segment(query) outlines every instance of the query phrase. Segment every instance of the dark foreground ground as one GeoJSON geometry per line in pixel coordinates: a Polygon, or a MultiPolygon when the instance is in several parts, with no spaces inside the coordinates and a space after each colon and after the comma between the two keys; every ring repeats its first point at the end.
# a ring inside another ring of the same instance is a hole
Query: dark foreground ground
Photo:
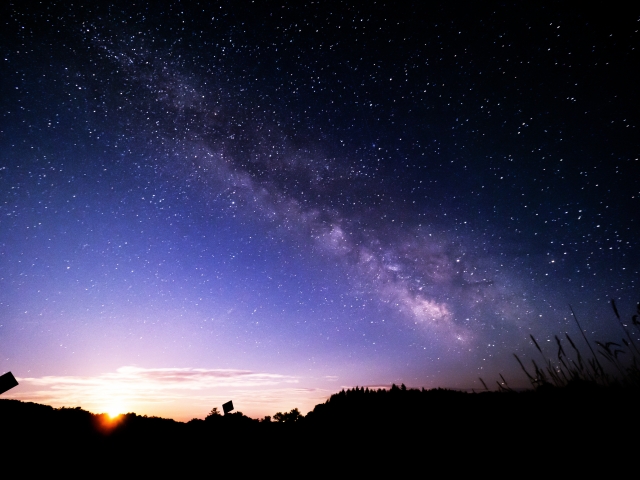
{"type": "Polygon", "coordinates": [[[350,390],[336,394],[302,418],[288,417],[282,422],[256,421],[240,414],[209,417],[184,423],[166,419],[126,414],[112,421],[105,415],[96,415],[78,408],[55,409],[50,406],[0,399],[1,457],[6,472],[16,470],[21,476],[43,471],[93,476],[99,473],[173,474],[230,472],[250,474],[271,472],[295,475],[349,471],[374,473],[386,471],[439,472],[482,474],[530,470],[568,473],[623,464],[637,457],[640,395],[636,390],[595,387],[582,384],[561,388],[544,388],[537,391],[465,393],[448,390],[419,390],[395,388],[389,391],[350,390]]]}

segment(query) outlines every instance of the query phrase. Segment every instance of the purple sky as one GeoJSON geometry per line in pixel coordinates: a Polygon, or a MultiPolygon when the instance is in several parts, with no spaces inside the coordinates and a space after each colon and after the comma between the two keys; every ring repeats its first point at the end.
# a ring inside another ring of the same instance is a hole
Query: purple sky
{"type": "Polygon", "coordinates": [[[359,385],[481,389],[480,377],[493,386],[501,372],[513,386],[527,386],[512,353],[528,359],[534,355],[530,333],[555,356],[554,334],[580,336],[567,307],[570,303],[594,340],[619,340],[621,333],[607,302],[614,297],[626,319],[638,302],[639,167],[637,67],[639,15],[635,12],[563,11],[550,6],[386,6],[377,2],[316,4],[259,2],[167,3],[154,10],[130,3],[39,7],[11,1],[3,6],[0,147],[0,372],[12,371],[21,384],[3,397],[103,411],[118,410],[189,420],[232,398],[237,409],[256,417],[298,407],[304,413],[341,388],[359,385]]]}

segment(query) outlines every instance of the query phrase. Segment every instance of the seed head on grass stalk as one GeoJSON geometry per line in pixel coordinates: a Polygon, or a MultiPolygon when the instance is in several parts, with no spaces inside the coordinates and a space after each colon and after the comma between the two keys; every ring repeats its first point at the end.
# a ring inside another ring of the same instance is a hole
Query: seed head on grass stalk
{"type": "Polygon", "coordinates": [[[640,352],[635,344],[633,340],[621,319],[620,315],[616,306],[615,301],[616,300],[612,299],[610,301],[616,317],[624,333],[625,333],[631,344],[637,353],[640,354],[640,352]]]}
{"type": "Polygon", "coordinates": [[[558,346],[558,360],[561,361],[563,355],[566,356],[566,355],[560,341],[559,337],[556,335],[555,334],[555,339],[558,346]]]}
{"type": "MultiPolygon", "coordinates": [[[[565,333],[567,339],[577,355],[578,363],[577,363],[572,359],[568,357],[575,367],[574,371],[579,379],[581,375],[585,375],[585,368],[581,353],[577,348],[572,340],[568,334],[569,333],[565,333]]],[[[591,377],[590,380],[594,380],[591,377]]],[[[587,372],[587,376],[589,376],[587,372]]]]}
{"type": "Polygon", "coordinates": [[[595,352],[591,346],[583,330],[580,325],[571,305],[569,305],[569,307],[572,313],[572,315],[584,339],[593,355],[593,358],[596,364],[600,371],[600,374],[604,376],[604,372],[601,365],[596,356],[595,352]]]}
{"type": "Polygon", "coordinates": [[[536,376],[536,382],[541,385],[548,384],[550,384],[549,383],[543,370],[539,368],[535,361],[536,360],[532,360],[533,365],[534,365],[536,376]]]}
{"type": "Polygon", "coordinates": [[[530,375],[517,355],[515,353],[513,354],[519,364],[526,375],[529,379],[533,386],[535,386],[535,381],[534,377],[530,375]]]}
{"type": "Polygon", "coordinates": [[[487,391],[489,391],[489,390],[486,384],[482,378],[480,376],[479,379],[487,391]]]}
{"type": "Polygon", "coordinates": [[[562,375],[566,384],[571,380],[575,378],[575,372],[572,372],[569,366],[565,362],[564,358],[568,358],[564,350],[559,337],[555,334],[555,339],[558,346],[558,359],[562,366],[559,366],[559,370],[562,375]],[[568,373],[566,375],[564,370],[568,373]]]}
{"type": "Polygon", "coordinates": [[[509,387],[508,383],[502,374],[499,374],[500,377],[502,381],[502,383],[498,382],[497,381],[500,392],[501,391],[509,392],[513,392],[513,390],[509,387]]]}
{"type": "Polygon", "coordinates": [[[546,363],[546,359],[540,347],[535,338],[531,333],[530,336],[530,337],[538,351],[539,351],[546,363]]]}

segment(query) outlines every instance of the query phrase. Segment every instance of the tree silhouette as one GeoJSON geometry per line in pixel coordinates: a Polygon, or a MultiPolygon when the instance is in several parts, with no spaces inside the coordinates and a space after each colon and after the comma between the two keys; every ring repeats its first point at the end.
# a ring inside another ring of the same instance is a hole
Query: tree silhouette
{"type": "Polygon", "coordinates": [[[283,423],[294,423],[298,421],[303,418],[298,409],[299,408],[293,408],[290,412],[286,413],[279,412],[274,415],[273,418],[276,422],[283,423]]]}
{"type": "Polygon", "coordinates": [[[210,413],[208,414],[206,418],[216,416],[221,416],[220,412],[219,412],[217,407],[213,407],[210,413]]]}

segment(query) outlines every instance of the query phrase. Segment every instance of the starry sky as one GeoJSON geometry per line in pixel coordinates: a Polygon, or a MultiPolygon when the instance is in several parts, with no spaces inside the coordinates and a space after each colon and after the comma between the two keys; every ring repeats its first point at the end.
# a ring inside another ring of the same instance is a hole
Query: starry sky
{"type": "Polygon", "coordinates": [[[482,389],[478,376],[493,385],[501,372],[512,386],[527,386],[512,353],[526,360],[534,355],[530,333],[551,353],[554,334],[579,335],[569,303],[592,339],[619,340],[621,333],[608,302],[615,297],[622,315],[628,318],[640,299],[639,270],[640,153],[638,80],[640,15],[637,10],[570,9],[551,3],[312,2],[262,1],[184,2],[27,2],[8,1],[0,9],[0,372],[12,371],[21,384],[2,397],[105,411],[126,411],[189,420],[232,398],[237,409],[255,417],[299,407],[303,414],[343,387],[405,384],[410,387],[482,389]]]}

